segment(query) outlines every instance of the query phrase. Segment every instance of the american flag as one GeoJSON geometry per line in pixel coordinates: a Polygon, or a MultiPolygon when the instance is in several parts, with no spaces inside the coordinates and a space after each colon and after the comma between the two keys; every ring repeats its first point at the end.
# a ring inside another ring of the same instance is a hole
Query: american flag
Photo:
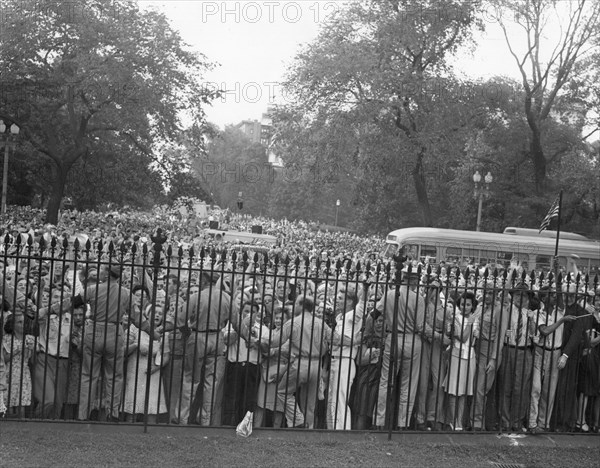
{"type": "Polygon", "coordinates": [[[545,230],[549,227],[551,220],[559,215],[560,205],[559,206],[560,195],[558,195],[547,214],[541,224],[539,229],[539,233],[545,230]]]}

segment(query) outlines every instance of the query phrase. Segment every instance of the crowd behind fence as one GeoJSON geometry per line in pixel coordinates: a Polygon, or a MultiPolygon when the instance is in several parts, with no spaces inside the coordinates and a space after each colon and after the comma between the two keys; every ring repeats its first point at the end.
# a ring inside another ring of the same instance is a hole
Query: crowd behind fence
{"type": "Polygon", "coordinates": [[[3,307],[0,350],[0,413],[10,418],[118,421],[211,426],[236,426],[252,410],[254,426],[342,429],[486,430],[519,431],[598,431],[600,407],[600,305],[597,299],[599,277],[550,275],[504,270],[439,269],[408,263],[359,263],[273,256],[224,251],[172,249],[158,230],[150,244],[126,246],[31,242],[5,249],[0,257],[0,283],[3,307]]]}

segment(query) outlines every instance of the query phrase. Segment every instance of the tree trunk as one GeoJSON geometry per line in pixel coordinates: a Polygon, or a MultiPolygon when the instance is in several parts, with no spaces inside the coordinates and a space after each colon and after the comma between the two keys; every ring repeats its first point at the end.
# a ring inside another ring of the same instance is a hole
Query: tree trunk
{"type": "Polygon", "coordinates": [[[56,225],[58,221],[58,216],[61,203],[64,193],[67,177],[70,167],[62,165],[56,165],[55,167],[51,193],[49,199],[46,215],[46,222],[56,225]]]}
{"type": "Polygon", "coordinates": [[[423,161],[425,150],[422,146],[419,150],[415,167],[412,172],[418,203],[420,207],[424,226],[428,227],[432,227],[433,225],[432,215],[428,198],[423,161]]]}
{"type": "Polygon", "coordinates": [[[543,151],[539,129],[532,129],[532,139],[530,145],[530,154],[534,167],[535,184],[537,193],[543,193],[546,183],[546,159],[543,151]]]}

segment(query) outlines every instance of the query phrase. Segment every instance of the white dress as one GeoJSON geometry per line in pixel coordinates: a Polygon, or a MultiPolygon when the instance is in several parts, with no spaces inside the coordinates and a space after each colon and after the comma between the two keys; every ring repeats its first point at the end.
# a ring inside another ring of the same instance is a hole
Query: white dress
{"type": "MultiPolygon", "coordinates": [[[[130,414],[144,414],[145,404],[147,376],[148,356],[150,341],[148,333],[141,331],[133,325],[130,325],[128,335],[128,346],[137,345],[137,349],[127,357],[127,372],[125,380],[125,387],[123,411],[130,414]]],[[[165,389],[161,386],[161,370],[151,373],[150,382],[148,413],[153,415],[166,413],[167,409],[164,394],[165,389]]],[[[153,353],[160,352],[160,345],[156,340],[153,344],[153,353]]]]}
{"type": "MultiPolygon", "coordinates": [[[[32,388],[32,381],[28,361],[31,351],[27,344],[24,345],[23,340],[17,338],[11,335],[6,334],[3,337],[4,354],[10,357],[9,361],[5,363],[4,380],[4,385],[5,389],[3,399],[6,407],[28,406],[31,404],[32,388]]],[[[34,337],[29,337],[30,341],[34,337]]]]}
{"type": "Polygon", "coordinates": [[[474,330],[477,326],[476,317],[470,316],[468,319],[461,314],[457,310],[454,322],[454,335],[452,341],[450,358],[445,380],[443,384],[448,394],[458,396],[469,395],[473,395],[474,389],[474,381],[476,369],[476,359],[473,346],[474,342],[474,330]]]}

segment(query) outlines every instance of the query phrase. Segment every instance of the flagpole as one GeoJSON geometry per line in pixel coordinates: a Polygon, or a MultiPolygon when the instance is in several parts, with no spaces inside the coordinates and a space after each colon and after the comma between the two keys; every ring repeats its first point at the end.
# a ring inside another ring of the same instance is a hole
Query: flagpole
{"type": "MultiPolygon", "coordinates": [[[[560,189],[559,196],[558,209],[557,226],[556,239],[554,260],[555,258],[555,282],[559,281],[558,280],[559,267],[558,256],[559,238],[560,234],[561,218],[562,196],[563,191],[560,189]]],[[[557,288],[559,286],[557,282],[557,288]]]]}

